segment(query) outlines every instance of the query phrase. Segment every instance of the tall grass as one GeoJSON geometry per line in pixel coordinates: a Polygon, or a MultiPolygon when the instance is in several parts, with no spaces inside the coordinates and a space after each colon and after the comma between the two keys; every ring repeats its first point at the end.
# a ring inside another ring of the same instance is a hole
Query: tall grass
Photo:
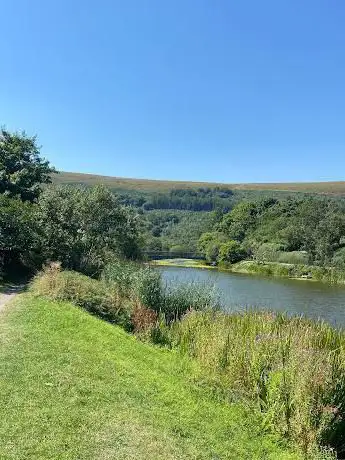
{"type": "Polygon", "coordinates": [[[100,280],[90,278],[77,272],[61,270],[60,264],[53,263],[46,267],[31,283],[31,290],[34,294],[44,296],[54,300],[69,301],[106,320],[122,325],[127,330],[143,331],[147,329],[154,328],[161,323],[169,323],[179,318],[189,310],[196,310],[214,308],[218,299],[214,290],[210,286],[193,283],[188,283],[180,285],[167,285],[162,282],[161,275],[158,271],[139,263],[120,261],[116,261],[106,267],[100,280]]]}
{"type": "Polygon", "coordinates": [[[106,266],[100,278],[109,286],[116,286],[116,288],[121,295],[141,304],[155,311],[159,311],[162,303],[162,295],[163,287],[160,273],[148,266],[133,262],[117,260],[106,266]]]}
{"type": "Polygon", "coordinates": [[[217,307],[219,302],[219,298],[214,287],[207,284],[193,283],[193,282],[178,284],[168,283],[163,283],[160,273],[151,267],[136,263],[132,263],[121,261],[117,261],[108,265],[103,272],[102,279],[110,286],[116,286],[116,289],[123,295],[160,314],[164,315],[167,323],[180,317],[190,309],[197,310],[213,309],[217,307]]]}
{"type": "Polygon", "coordinates": [[[218,310],[218,298],[216,292],[207,285],[190,284],[182,285],[164,285],[158,272],[144,266],[119,262],[106,268],[101,280],[95,280],[74,272],[62,272],[56,263],[48,267],[33,281],[31,289],[34,293],[56,300],[67,300],[107,320],[144,335],[156,343],[166,344],[179,350],[197,361],[201,370],[198,381],[204,383],[230,401],[242,400],[253,411],[259,410],[262,415],[262,429],[275,432],[299,445],[308,455],[318,445],[332,446],[343,459],[345,455],[345,334],[324,323],[311,321],[297,317],[289,318],[283,315],[266,312],[252,312],[225,314],[218,310]]]}
{"type": "Polygon", "coordinates": [[[343,332],[338,331],[323,323],[312,322],[298,317],[288,318],[281,314],[249,312],[241,314],[226,314],[219,312],[189,312],[181,321],[174,323],[169,332],[171,344],[200,362],[205,372],[204,375],[231,400],[242,399],[246,401],[263,414],[263,428],[274,431],[294,441],[306,452],[318,444],[330,445],[341,455],[345,455],[345,340],[343,332]]]}
{"type": "Polygon", "coordinates": [[[109,286],[105,282],[91,278],[76,272],[70,271],[62,271],[59,263],[52,263],[34,278],[31,284],[30,289],[33,294],[46,297],[52,300],[73,302],[76,305],[85,309],[91,313],[111,322],[121,325],[127,330],[131,330],[131,319],[132,307],[129,302],[121,296],[114,286],[109,286]]]}

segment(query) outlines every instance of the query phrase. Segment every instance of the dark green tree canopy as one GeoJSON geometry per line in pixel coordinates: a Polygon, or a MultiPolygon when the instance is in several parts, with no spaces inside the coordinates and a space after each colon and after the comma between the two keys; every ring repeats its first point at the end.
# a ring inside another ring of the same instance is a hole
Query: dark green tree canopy
{"type": "Polygon", "coordinates": [[[37,145],[37,141],[36,137],[30,137],[23,133],[12,133],[3,128],[0,131],[0,193],[12,197],[18,197],[24,201],[35,201],[38,197],[40,193],[42,184],[51,182],[51,173],[56,172],[45,159],[41,158],[40,153],[40,149],[37,145]]]}
{"type": "Polygon", "coordinates": [[[64,186],[47,187],[40,196],[35,208],[35,219],[38,235],[38,244],[37,251],[42,257],[42,262],[47,260],[60,261],[64,267],[94,275],[100,272],[106,262],[117,257],[122,258],[135,259],[140,256],[140,227],[138,215],[128,208],[121,205],[115,195],[108,189],[102,186],[97,186],[93,188],[85,188],[64,186]]]}

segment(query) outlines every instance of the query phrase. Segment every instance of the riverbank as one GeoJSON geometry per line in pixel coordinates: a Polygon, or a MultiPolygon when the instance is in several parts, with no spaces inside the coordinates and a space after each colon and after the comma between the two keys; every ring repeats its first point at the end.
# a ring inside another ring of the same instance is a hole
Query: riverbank
{"type": "Polygon", "coordinates": [[[205,261],[189,259],[163,259],[151,261],[150,264],[158,266],[196,268],[215,270],[246,274],[254,274],[286,278],[290,279],[308,281],[320,281],[333,284],[345,284],[345,273],[336,269],[329,267],[325,267],[306,265],[302,265],[273,262],[268,262],[262,263],[250,260],[243,261],[230,265],[212,266],[207,264],[205,261]]]}

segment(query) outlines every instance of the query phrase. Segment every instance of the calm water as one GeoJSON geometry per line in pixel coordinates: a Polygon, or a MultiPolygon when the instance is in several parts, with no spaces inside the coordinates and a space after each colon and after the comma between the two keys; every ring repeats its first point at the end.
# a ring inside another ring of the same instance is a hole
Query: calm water
{"type": "Polygon", "coordinates": [[[293,314],[301,314],[313,318],[321,318],[335,325],[345,327],[345,286],[331,286],[324,283],[292,280],[280,278],[269,278],[251,275],[236,274],[204,269],[168,267],[160,267],[163,278],[168,282],[185,282],[192,281],[212,284],[216,286],[226,309],[233,310],[243,309],[247,307],[253,307],[266,308],[277,311],[283,311],[293,314]]]}

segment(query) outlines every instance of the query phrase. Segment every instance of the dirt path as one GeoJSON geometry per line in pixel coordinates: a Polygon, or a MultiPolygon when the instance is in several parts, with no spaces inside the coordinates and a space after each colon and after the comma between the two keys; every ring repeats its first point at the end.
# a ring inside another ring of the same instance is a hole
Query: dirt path
{"type": "Polygon", "coordinates": [[[2,293],[0,293],[0,312],[4,309],[8,302],[12,299],[20,292],[24,290],[25,286],[26,285],[8,285],[2,293]]]}

